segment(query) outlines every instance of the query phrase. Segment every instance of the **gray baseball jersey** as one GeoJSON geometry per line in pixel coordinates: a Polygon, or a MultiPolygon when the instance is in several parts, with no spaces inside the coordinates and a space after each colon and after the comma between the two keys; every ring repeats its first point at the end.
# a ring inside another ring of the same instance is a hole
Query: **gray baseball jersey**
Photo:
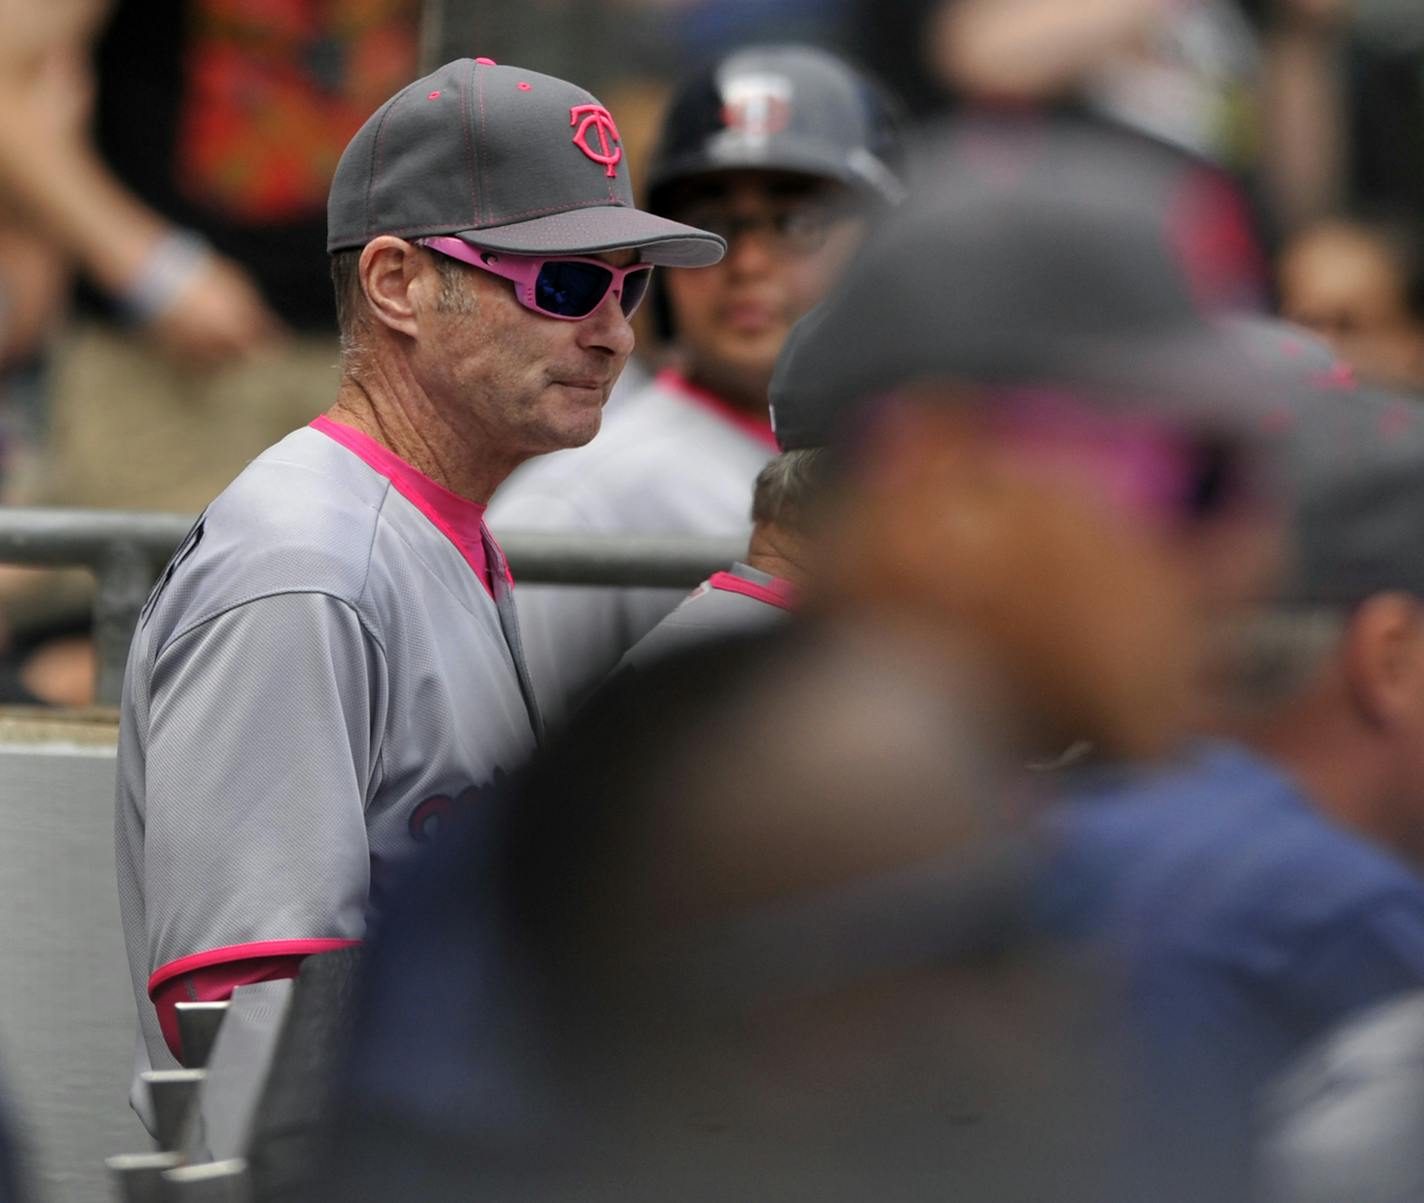
{"type": "Polygon", "coordinates": [[[717,573],[704,582],[621,658],[616,672],[641,668],[671,655],[718,638],[756,632],[786,620],[795,606],[795,591],[788,582],[738,561],[727,571],[717,573]]]}
{"type": "Polygon", "coordinates": [[[483,508],[449,493],[355,430],[319,418],[259,456],[205,511],[150,596],[131,647],[123,693],[117,793],[116,846],[121,912],[140,1020],[138,1068],[173,1066],[151,999],[213,967],[316,952],[357,940],[391,868],[431,837],[442,815],[469,805],[532,750],[540,725],[519,644],[510,584],[501,553],[482,525],[483,508]]]}
{"type": "MultiPolygon", "coordinates": [[[[665,371],[640,394],[629,398],[587,447],[555,452],[530,463],[502,486],[491,503],[489,521],[495,532],[530,531],[743,536],[750,532],[750,510],[755,476],[778,451],[767,415],[746,415],[665,371]]],[[[516,603],[530,670],[545,713],[563,716],[616,665],[618,658],[687,596],[679,589],[616,589],[589,587],[523,587],[516,603]]]]}

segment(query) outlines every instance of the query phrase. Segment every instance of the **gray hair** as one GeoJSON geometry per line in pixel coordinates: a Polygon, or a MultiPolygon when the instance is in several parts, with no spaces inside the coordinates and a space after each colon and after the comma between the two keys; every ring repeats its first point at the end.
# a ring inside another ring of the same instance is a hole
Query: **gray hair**
{"type": "MultiPolygon", "coordinates": [[[[331,257],[331,276],[334,290],[342,366],[348,375],[356,372],[367,351],[365,339],[368,307],[360,277],[359,266],[362,247],[334,251],[331,257]]],[[[467,270],[451,257],[430,252],[442,280],[438,303],[441,311],[464,314],[474,313],[477,301],[474,292],[468,287],[467,270]]]]}
{"type": "Polygon", "coordinates": [[[785,451],[769,462],[760,472],[755,482],[751,518],[755,525],[771,524],[803,533],[825,490],[828,467],[828,454],[822,449],[785,451]]]}
{"type": "Polygon", "coordinates": [[[359,347],[361,331],[364,326],[366,301],[359,277],[359,263],[361,248],[348,248],[332,253],[330,267],[335,299],[336,313],[343,364],[350,359],[359,347]]]}

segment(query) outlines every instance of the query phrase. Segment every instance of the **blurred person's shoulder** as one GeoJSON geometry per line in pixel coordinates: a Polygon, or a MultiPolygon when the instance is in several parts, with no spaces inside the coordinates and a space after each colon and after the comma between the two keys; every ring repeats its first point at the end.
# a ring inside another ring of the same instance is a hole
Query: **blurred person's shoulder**
{"type": "Polygon", "coordinates": [[[778,599],[774,586],[774,578],[738,563],[731,571],[717,574],[700,585],[625,655],[615,672],[640,669],[683,651],[727,637],[753,634],[781,627],[791,618],[789,595],[778,599]],[[756,593],[724,587],[726,578],[760,587],[756,593]]]}
{"type": "Polygon", "coordinates": [[[1242,954],[1329,932],[1339,924],[1367,917],[1371,907],[1402,907],[1424,923],[1424,886],[1394,853],[1332,822],[1274,765],[1241,745],[1211,741],[1196,746],[1181,762],[1158,771],[1085,780],[1053,809],[1047,824],[1055,849],[1055,899],[1060,927],[1082,934],[1106,928],[1137,929],[1158,945],[1176,939],[1200,948],[1233,946],[1242,954]]]}

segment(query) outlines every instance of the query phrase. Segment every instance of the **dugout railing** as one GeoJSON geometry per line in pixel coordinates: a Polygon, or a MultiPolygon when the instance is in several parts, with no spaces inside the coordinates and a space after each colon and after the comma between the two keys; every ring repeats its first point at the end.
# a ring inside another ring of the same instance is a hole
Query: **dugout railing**
{"type": "MultiPolygon", "coordinates": [[[[128,646],[140,612],[156,578],[194,522],[190,516],[160,513],[0,507],[0,563],[88,568],[95,576],[93,623],[98,659],[96,698],[101,705],[118,703],[128,646]]],[[[502,532],[499,537],[516,580],[526,584],[689,588],[745,553],[744,537],[682,537],[502,532]]]]}

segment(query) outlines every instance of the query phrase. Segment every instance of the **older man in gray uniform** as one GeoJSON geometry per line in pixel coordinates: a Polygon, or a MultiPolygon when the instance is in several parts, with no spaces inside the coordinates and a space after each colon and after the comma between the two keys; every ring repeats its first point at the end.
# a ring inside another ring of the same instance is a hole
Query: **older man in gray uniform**
{"type": "Polygon", "coordinates": [[[330,412],[265,452],[205,511],[148,601],[131,650],[123,697],[116,835],[122,913],[140,1018],[139,1070],[181,1059],[173,1003],[226,997],[253,984],[291,977],[303,956],[361,940],[369,898],[392,865],[529,752],[541,729],[518,639],[504,559],[482,522],[485,501],[509,471],[532,455],[589,441],[634,341],[629,321],[655,263],[695,266],[716,261],[724,246],[718,237],[636,210],[615,119],[591,94],[558,79],[480,59],[456,61],[402,90],[371,117],[346,150],[330,188],[329,241],[343,330],[343,378],[330,412]]]}

